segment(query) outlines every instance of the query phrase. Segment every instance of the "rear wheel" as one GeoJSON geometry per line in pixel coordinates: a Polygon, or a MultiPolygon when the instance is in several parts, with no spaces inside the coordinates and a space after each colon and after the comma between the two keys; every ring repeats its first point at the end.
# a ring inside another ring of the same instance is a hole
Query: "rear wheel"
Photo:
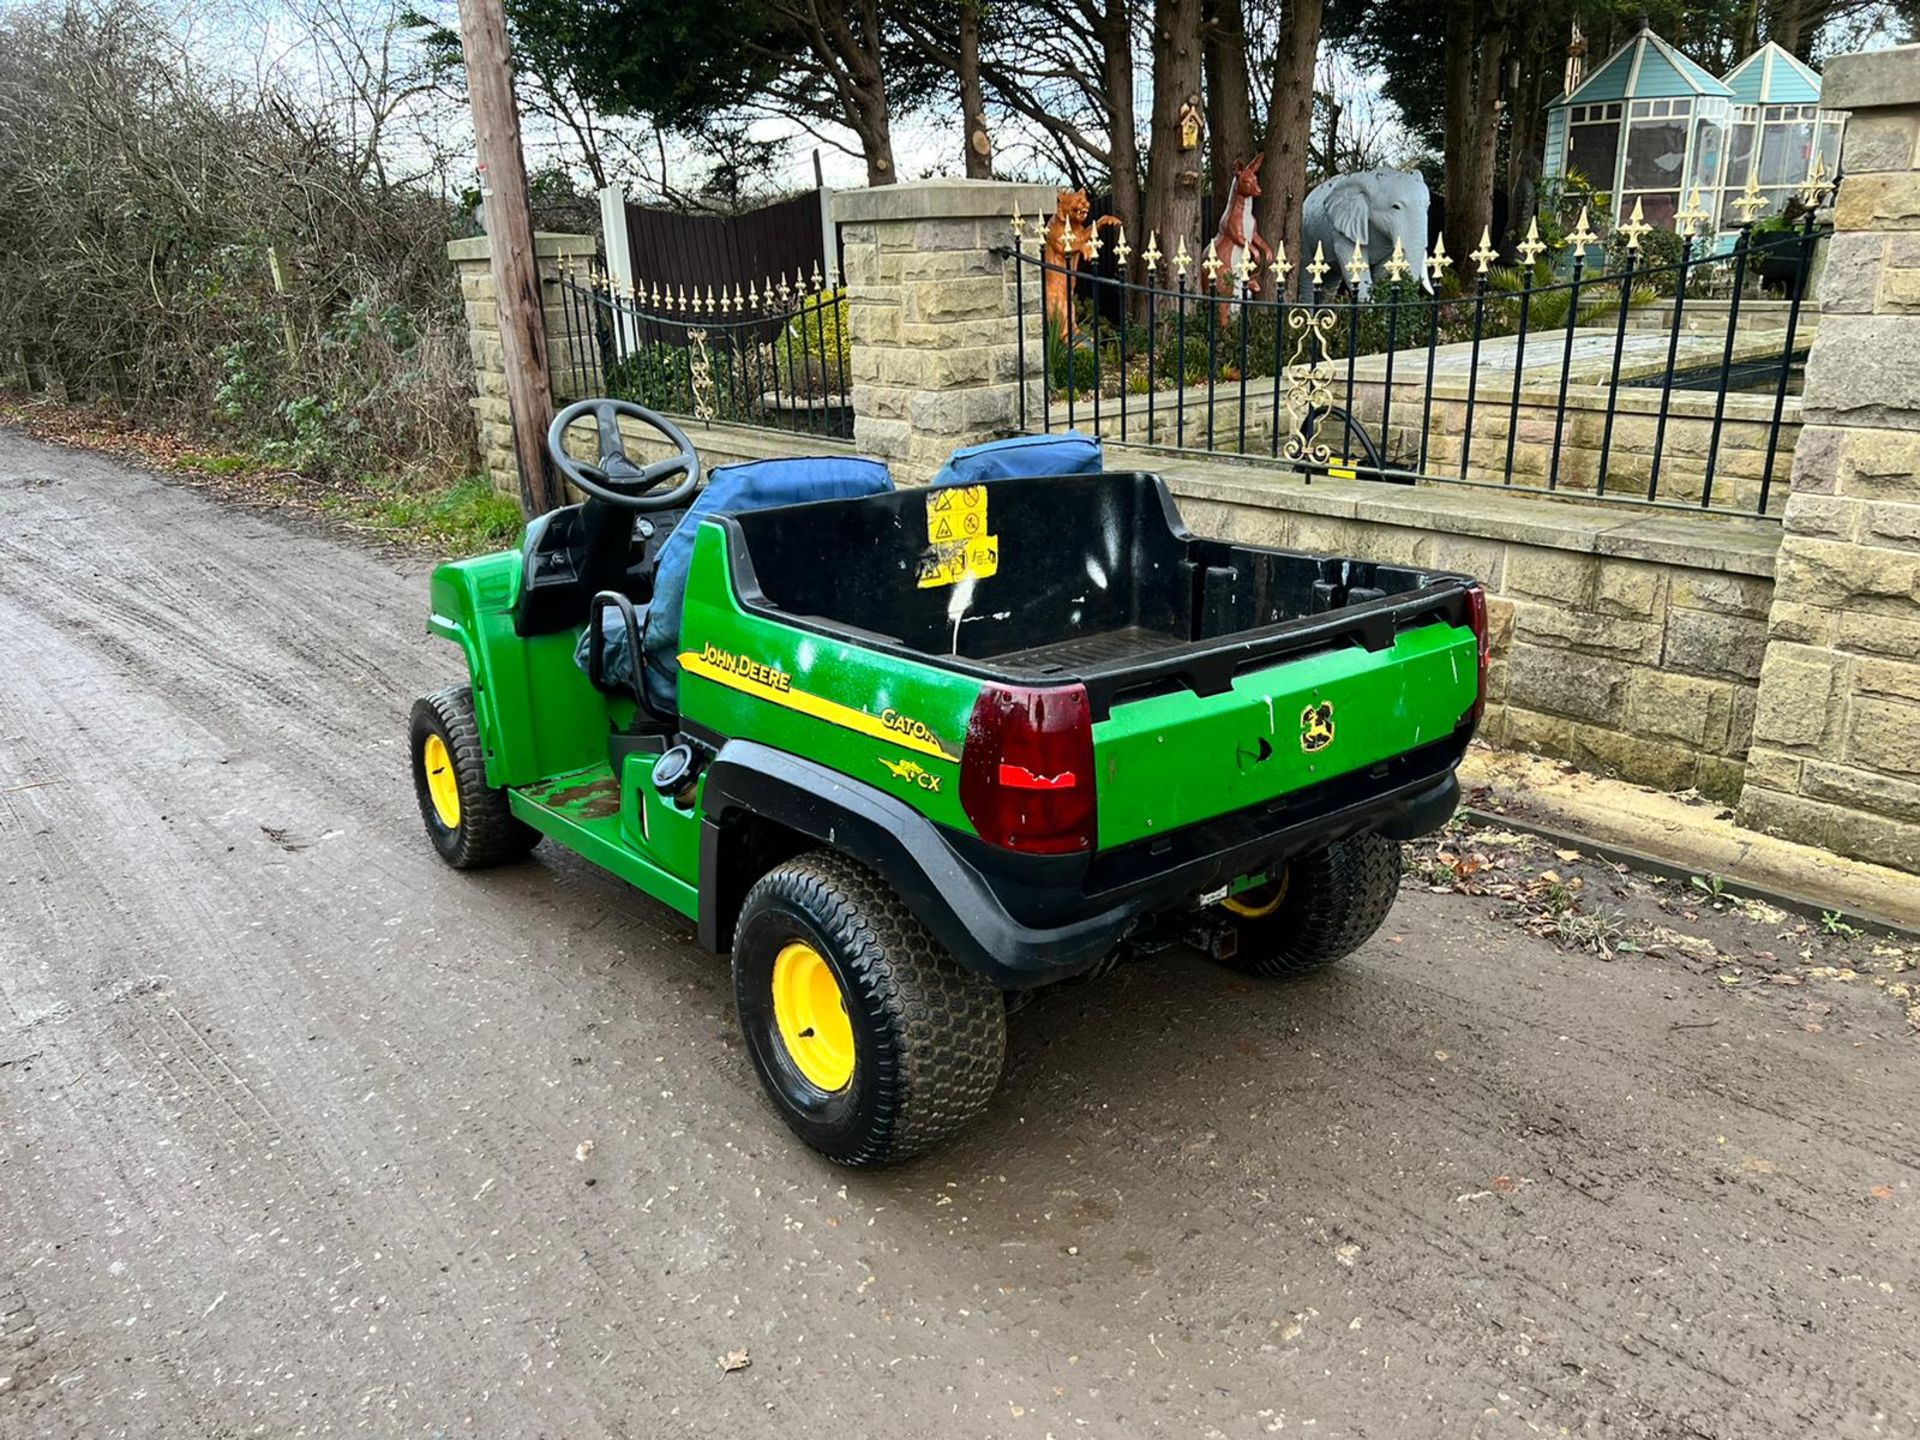
{"type": "Polygon", "coordinates": [[[1397,894],[1401,868],[1400,843],[1364,833],[1293,859],[1261,885],[1221,902],[1238,939],[1236,953],[1225,962],[1240,970],[1265,977],[1280,977],[1310,973],[1339,961],[1369,939],[1382,924],[1397,894]]]}
{"type": "Polygon", "coordinates": [[[782,864],[764,875],[747,895],[736,930],[732,968],[740,1022],[760,1080],[784,1121],[806,1142],[839,1164],[877,1166],[918,1154],[952,1135],[984,1110],[999,1081],[1005,1053],[1005,1005],[998,990],[949,956],[878,876],[840,855],[816,851],[782,864]]]}
{"type": "Polygon", "coordinates": [[[487,784],[485,758],[469,687],[459,685],[417,700],[411,713],[409,737],[410,757],[418,802],[429,838],[442,858],[456,868],[481,868],[521,858],[538,843],[541,834],[511,814],[506,791],[487,784]]]}

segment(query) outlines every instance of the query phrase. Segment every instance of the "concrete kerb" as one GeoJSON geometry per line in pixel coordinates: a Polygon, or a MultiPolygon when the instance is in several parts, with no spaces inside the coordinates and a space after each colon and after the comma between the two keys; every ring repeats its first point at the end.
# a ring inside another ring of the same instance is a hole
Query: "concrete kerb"
{"type": "Polygon", "coordinates": [[[1712,802],[1600,777],[1552,760],[1475,745],[1461,766],[1460,779],[1471,810],[1482,818],[1618,852],[1620,859],[1679,875],[1720,876],[1732,887],[1809,916],[1831,912],[1909,933],[1920,932],[1920,888],[1909,874],[1739,827],[1725,808],[1712,802]]]}

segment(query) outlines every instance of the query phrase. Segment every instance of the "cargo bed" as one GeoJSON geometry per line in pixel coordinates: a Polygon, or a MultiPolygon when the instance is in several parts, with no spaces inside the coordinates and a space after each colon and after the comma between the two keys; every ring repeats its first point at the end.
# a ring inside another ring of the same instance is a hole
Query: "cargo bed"
{"type": "Polygon", "coordinates": [[[1356,645],[1379,652],[1401,631],[1438,620],[1465,627],[1465,576],[1197,538],[1186,529],[1159,477],[1138,472],[994,481],[943,503],[941,491],[905,490],[852,505],[799,506],[727,516],[736,592],[747,611],[986,678],[1023,684],[1084,683],[1099,718],[1119,703],[1178,688],[1217,695],[1239,674],[1317,650],[1356,645]],[[934,538],[943,525],[957,532],[953,541],[934,538]]]}

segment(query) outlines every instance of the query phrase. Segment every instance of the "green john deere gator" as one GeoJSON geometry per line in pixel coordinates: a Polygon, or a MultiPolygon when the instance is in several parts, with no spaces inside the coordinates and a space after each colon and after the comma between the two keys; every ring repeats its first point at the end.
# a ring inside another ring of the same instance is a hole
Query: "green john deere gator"
{"type": "Polygon", "coordinates": [[[740,1024],[764,1087],[789,1127],[834,1161],[871,1166],[923,1151],[984,1110],[1001,1074],[1009,995],[1106,968],[1130,950],[1182,941],[1255,976],[1291,976],[1336,962],[1377,930],[1396,895],[1401,843],[1443,825],[1459,798],[1455,769],[1480,717],[1487,653],[1485,596],[1468,577],[1195,538],[1155,475],[1099,472],[1099,444],[1081,436],[1029,436],[961,452],[932,487],[895,490],[878,462],[845,458],[765,461],[720,469],[706,486],[691,442],[671,421],[624,401],[586,401],[561,413],[547,439],[555,466],[589,497],[531,522],[519,550],[439,566],[432,577],[430,630],[462,647],[471,682],[418,701],[409,744],[421,811],[432,843],[452,866],[471,869],[520,858],[543,839],[572,850],[694,920],[701,945],[731,955],[740,1024]],[[660,434],[676,452],[647,466],[628,459],[618,424],[623,415],[660,434]],[[575,459],[561,442],[569,426],[590,417],[598,426],[598,462],[575,459]]]}

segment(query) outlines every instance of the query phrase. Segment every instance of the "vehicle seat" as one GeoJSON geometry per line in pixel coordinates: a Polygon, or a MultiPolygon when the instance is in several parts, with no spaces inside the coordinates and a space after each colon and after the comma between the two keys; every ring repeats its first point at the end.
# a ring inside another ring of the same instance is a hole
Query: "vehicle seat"
{"type": "Polygon", "coordinates": [[[707,516],[827,500],[855,498],[887,492],[893,488],[888,469],[881,461],[855,457],[783,457],[721,467],[711,471],[704,489],[658,550],[651,603],[640,614],[643,656],[642,679],[648,705],[664,718],[676,714],[682,614],[695,539],[707,516]]]}
{"type": "Polygon", "coordinates": [[[1075,431],[1056,434],[1022,435],[957,449],[930,482],[932,486],[969,485],[1001,479],[1103,473],[1103,453],[1100,439],[1075,431]]]}

